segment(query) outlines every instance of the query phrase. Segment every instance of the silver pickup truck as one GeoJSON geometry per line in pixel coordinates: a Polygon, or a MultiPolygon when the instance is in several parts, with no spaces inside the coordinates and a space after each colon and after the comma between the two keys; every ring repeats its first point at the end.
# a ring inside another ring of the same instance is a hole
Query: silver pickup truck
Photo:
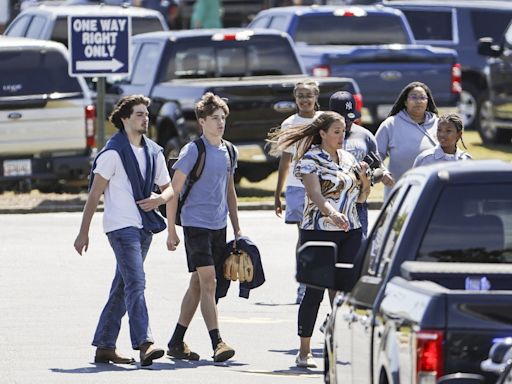
{"type": "Polygon", "coordinates": [[[34,186],[47,191],[57,190],[63,185],[77,182],[85,185],[95,149],[95,120],[96,112],[88,89],[83,79],[69,77],[68,72],[67,50],[64,45],[54,42],[0,36],[0,189],[10,188],[14,185],[28,187],[34,186]]]}

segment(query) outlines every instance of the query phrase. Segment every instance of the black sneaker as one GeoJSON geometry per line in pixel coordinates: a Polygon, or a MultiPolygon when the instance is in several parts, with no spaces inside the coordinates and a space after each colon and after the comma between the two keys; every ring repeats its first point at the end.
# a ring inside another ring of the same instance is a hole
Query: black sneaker
{"type": "Polygon", "coordinates": [[[195,352],[192,352],[188,346],[184,341],[180,346],[180,344],[173,346],[169,346],[169,348],[167,352],[167,355],[173,358],[183,360],[191,360],[195,361],[199,360],[200,356],[195,352]]]}

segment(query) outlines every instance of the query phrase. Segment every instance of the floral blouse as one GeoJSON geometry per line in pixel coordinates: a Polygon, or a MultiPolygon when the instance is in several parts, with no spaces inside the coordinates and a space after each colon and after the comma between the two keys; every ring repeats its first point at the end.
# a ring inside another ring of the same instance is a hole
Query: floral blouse
{"type": "MultiPolygon", "coordinates": [[[[313,145],[296,164],[294,172],[296,177],[302,181],[303,175],[308,174],[315,174],[319,177],[321,192],[325,199],[337,210],[347,216],[349,223],[349,230],[357,229],[361,227],[356,208],[356,202],[360,193],[360,188],[358,181],[352,168],[358,163],[352,154],[342,149],[338,150],[339,164],[335,163],[331,158],[329,154],[318,145],[313,145]]],[[[331,219],[323,214],[313,201],[306,194],[304,214],[300,227],[306,230],[340,231],[339,227],[335,226],[331,219]]]]}

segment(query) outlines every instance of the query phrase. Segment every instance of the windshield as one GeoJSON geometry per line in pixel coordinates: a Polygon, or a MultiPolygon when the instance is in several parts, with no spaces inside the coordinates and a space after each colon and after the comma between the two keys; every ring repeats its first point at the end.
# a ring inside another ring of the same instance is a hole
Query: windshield
{"type": "Polygon", "coordinates": [[[288,75],[302,73],[294,52],[286,40],[272,36],[254,36],[248,41],[236,41],[232,40],[214,41],[210,39],[191,39],[185,42],[177,42],[174,53],[169,55],[168,65],[165,74],[165,80],[184,78],[238,77],[249,76],[288,75]]]}
{"type": "Polygon", "coordinates": [[[418,253],[417,261],[463,262],[512,263],[512,184],[504,184],[449,186],[443,193],[436,207],[418,253]]]}
{"type": "Polygon", "coordinates": [[[368,15],[359,17],[353,16],[338,16],[334,15],[321,15],[305,16],[300,18],[294,38],[295,41],[305,43],[309,45],[362,45],[385,44],[408,44],[409,40],[400,17],[393,15],[368,15]]]}
{"type": "Polygon", "coordinates": [[[68,64],[64,56],[59,52],[49,49],[40,51],[27,49],[22,50],[6,51],[0,52],[0,97],[16,97],[34,95],[47,95],[55,93],[68,93],[83,92],[76,78],[73,78],[68,75],[68,64]]]}

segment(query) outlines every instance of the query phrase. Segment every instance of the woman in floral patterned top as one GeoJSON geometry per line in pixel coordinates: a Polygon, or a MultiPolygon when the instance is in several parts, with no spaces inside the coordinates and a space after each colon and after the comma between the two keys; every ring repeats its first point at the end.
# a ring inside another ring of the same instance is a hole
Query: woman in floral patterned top
{"type": "MultiPolygon", "coordinates": [[[[365,162],[358,163],[353,156],[342,148],[345,132],[345,122],[343,117],[335,112],[324,112],[310,124],[293,130],[283,131],[272,137],[272,141],[278,140],[278,145],[288,146],[298,142],[297,161],[294,174],[304,183],[306,193],[304,214],[301,224],[300,240],[302,244],[311,241],[330,241],[336,243],[338,248],[337,262],[353,264],[362,240],[362,231],[356,208],[356,202],[365,202],[370,191],[370,183],[367,173],[368,166],[365,162]]],[[[304,298],[299,308],[298,321],[298,334],[300,338],[300,349],[296,359],[296,365],[300,367],[317,367],[311,352],[310,341],[320,305],[323,299],[324,289],[307,287],[304,298]]],[[[352,283],[352,277],[348,274],[346,279],[347,289],[352,283]]]]}

